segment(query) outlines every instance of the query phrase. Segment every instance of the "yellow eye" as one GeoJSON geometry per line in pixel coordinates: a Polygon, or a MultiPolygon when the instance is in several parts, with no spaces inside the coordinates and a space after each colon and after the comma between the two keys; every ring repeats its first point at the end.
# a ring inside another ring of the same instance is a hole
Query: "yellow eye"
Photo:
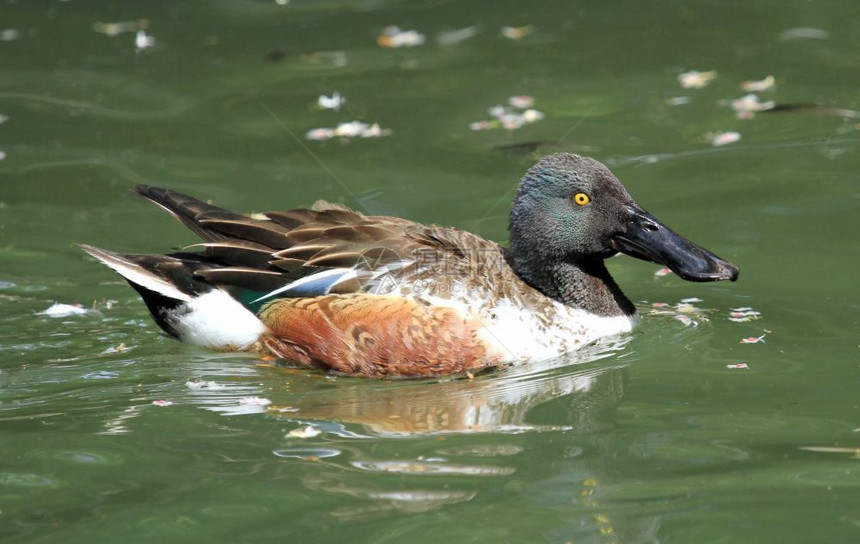
{"type": "Polygon", "coordinates": [[[590,197],[584,193],[577,193],[574,197],[574,202],[578,205],[583,206],[589,203],[590,201],[590,197]]]}

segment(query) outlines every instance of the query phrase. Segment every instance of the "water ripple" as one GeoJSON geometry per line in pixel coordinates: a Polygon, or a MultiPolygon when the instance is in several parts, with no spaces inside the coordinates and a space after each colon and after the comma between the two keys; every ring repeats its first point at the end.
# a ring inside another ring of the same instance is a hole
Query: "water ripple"
{"type": "Polygon", "coordinates": [[[160,119],[179,116],[190,108],[192,102],[184,97],[149,88],[144,91],[139,91],[140,96],[149,99],[157,97],[168,103],[163,109],[146,111],[132,111],[109,107],[87,100],[58,97],[45,94],[18,92],[0,92],[0,100],[5,99],[22,102],[34,102],[63,108],[78,113],[82,113],[122,120],[160,119]]]}
{"type": "Polygon", "coordinates": [[[474,476],[500,476],[513,474],[516,470],[511,467],[503,467],[472,465],[463,465],[447,464],[442,462],[420,461],[355,461],[350,463],[357,468],[370,471],[379,472],[405,474],[450,474],[474,476]]]}

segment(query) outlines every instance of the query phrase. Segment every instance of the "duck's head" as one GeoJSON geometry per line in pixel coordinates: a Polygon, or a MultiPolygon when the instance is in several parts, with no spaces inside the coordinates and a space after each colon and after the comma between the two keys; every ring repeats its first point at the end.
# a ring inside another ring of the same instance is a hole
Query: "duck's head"
{"type": "Polygon", "coordinates": [[[545,157],[528,170],[519,186],[511,214],[510,225],[511,247],[510,256],[515,270],[528,282],[542,286],[541,271],[535,268],[552,269],[555,264],[564,263],[577,264],[585,268],[619,252],[668,267],[680,277],[689,281],[736,280],[739,272],[737,267],[674,232],[638,205],[607,167],[595,160],[567,153],[560,153],[545,157]]]}

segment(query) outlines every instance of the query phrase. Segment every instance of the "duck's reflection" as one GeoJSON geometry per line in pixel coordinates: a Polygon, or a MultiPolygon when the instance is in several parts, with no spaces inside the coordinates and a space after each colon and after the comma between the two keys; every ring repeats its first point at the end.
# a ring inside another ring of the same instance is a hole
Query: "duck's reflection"
{"type": "Polygon", "coordinates": [[[268,412],[299,421],[319,421],[361,425],[374,434],[386,436],[397,436],[436,433],[521,432],[531,430],[596,430],[602,426],[601,417],[623,397],[623,374],[620,369],[627,364],[630,354],[624,352],[627,338],[601,342],[577,353],[575,361],[569,358],[505,370],[472,379],[462,379],[433,383],[422,381],[376,381],[310,376],[306,371],[296,372],[289,381],[288,407],[275,403],[268,412]],[[537,421],[529,415],[533,408],[558,399],[558,404],[537,421]]]}
{"type": "MultiPolygon", "coordinates": [[[[196,361],[181,370],[188,380],[185,401],[226,416],[238,416],[252,411],[288,425],[277,425],[281,440],[267,430],[262,436],[273,444],[273,462],[260,464],[260,459],[247,460],[258,470],[269,471],[270,477],[298,481],[307,491],[325,498],[320,519],[357,524],[372,519],[404,520],[403,514],[416,515],[449,507],[472,512],[487,507],[486,498],[514,490],[528,503],[547,510],[572,509],[570,525],[539,527],[549,535],[554,531],[590,537],[606,534],[643,535],[651,533],[635,519],[627,519],[603,503],[604,481],[614,481],[597,432],[611,426],[625,391],[625,366],[634,360],[628,337],[600,342],[576,353],[575,357],[509,368],[468,379],[440,381],[386,381],[327,376],[305,370],[237,364],[236,358],[208,358],[206,365],[196,361]],[[272,404],[248,403],[248,398],[270,400],[272,404]],[[292,432],[309,426],[317,431],[311,434],[292,432]],[[528,431],[552,431],[550,440],[542,433],[528,431]]],[[[268,424],[257,418],[239,428],[245,434],[249,426],[268,424]]],[[[630,542],[648,541],[637,537],[630,542]]]]}

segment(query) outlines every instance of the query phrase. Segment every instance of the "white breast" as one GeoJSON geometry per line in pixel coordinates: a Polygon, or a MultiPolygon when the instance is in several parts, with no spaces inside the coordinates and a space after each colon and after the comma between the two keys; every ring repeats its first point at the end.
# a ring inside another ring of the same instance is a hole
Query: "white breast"
{"type": "Polygon", "coordinates": [[[419,296],[430,305],[451,307],[481,322],[487,341],[501,352],[506,360],[528,359],[533,360],[546,360],[578,349],[599,338],[625,333],[632,331],[637,321],[637,316],[625,316],[603,317],[553,301],[544,311],[543,315],[536,314],[534,309],[513,304],[509,299],[489,301],[483,298],[472,300],[457,300],[431,296],[419,296]]]}
{"type": "Polygon", "coordinates": [[[488,337],[502,350],[514,359],[546,360],[576,350],[602,337],[620,334],[632,331],[636,323],[636,316],[625,316],[603,317],[581,310],[571,308],[559,303],[554,303],[549,319],[542,318],[526,308],[516,307],[504,299],[496,307],[484,326],[488,337]]]}

